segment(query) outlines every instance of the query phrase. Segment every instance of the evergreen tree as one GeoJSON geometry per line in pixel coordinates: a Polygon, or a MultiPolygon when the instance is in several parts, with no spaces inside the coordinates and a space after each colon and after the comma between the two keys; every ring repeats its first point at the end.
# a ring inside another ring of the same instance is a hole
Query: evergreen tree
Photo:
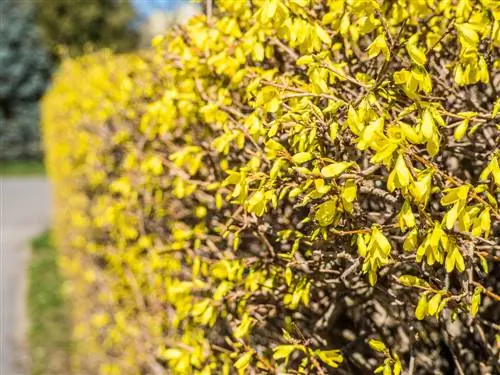
{"type": "Polygon", "coordinates": [[[0,5],[0,65],[0,159],[32,157],[40,155],[40,147],[38,126],[39,120],[39,112],[38,101],[43,94],[50,78],[51,64],[49,57],[35,23],[34,9],[26,3],[22,3],[14,0],[1,0],[0,5]]]}
{"type": "Polygon", "coordinates": [[[64,46],[72,56],[79,55],[85,52],[87,44],[99,48],[110,48],[116,51],[126,51],[136,47],[138,40],[138,34],[133,27],[133,22],[136,17],[135,11],[129,0],[87,0],[83,1],[67,0],[35,0],[37,7],[37,21],[43,31],[45,39],[50,47],[64,46]]]}

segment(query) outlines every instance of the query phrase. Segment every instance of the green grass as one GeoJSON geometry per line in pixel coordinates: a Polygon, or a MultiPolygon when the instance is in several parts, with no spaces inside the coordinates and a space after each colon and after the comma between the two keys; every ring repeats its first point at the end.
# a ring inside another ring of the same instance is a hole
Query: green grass
{"type": "Polygon", "coordinates": [[[31,362],[31,375],[65,375],[69,373],[69,358],[71,350],[71,342],[70,337],[71,327],[68,308],[62,291],[63,281],[57,263],[57,255],[49,232],[45,232],[32,241],[32,254],[29,267],[28,311],[30,320],[29,337],[29,343],[31,362]]]}
{"type": "Polygon", "coordinates": [[[10,161],[0,160],[0,176],[22,176],[45,175],[45,167],[41,161],[33,160],[14,160],[10,161]]]}

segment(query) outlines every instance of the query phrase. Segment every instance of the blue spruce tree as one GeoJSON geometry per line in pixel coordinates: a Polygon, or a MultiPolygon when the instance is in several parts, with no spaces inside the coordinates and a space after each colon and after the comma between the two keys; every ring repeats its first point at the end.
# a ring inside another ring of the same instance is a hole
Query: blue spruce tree
{"type": "Polygon", "coordinates": [[[0,5],[0,146],[0,160],[40,157],[41,153],[39,130],[39,100],[43,94],[49,82],[51,70],[51,61],[35,23],[35,16],[33,7],[24,2],[13,0],[1,0],[0,5]]]}

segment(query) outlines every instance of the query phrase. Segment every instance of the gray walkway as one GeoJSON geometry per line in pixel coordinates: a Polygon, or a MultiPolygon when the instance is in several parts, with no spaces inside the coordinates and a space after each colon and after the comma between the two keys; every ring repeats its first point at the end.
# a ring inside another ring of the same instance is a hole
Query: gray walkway
{"type": "Polygon", "coordinates": [[[29,243],[32,237],[49,227],[49,213],[50,201],[49,186],[47,180],[42,177],[22,177],[16,178],[0,177],[0,287],[1,291],[0,300],[0,375],[26,375],[21,364],[25,351],[24,335],[27,329],[27,321],[25,304],[26,284],[26,267],[29,254],[29,243]]]}

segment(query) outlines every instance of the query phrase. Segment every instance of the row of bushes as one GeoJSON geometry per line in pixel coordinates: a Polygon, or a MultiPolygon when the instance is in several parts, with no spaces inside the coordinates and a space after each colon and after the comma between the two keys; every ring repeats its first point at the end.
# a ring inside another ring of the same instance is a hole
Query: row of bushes
{"type": "Polygon", "coordinates": [[[188,25],[153,39],[154,53],[117,56],[104,52],[65,62],[43,104],[43,120],[49,173],[54,184],[55,231],[73,305],[75,354],[72,360],[74,373],[131,374],[279,374],[363,374],[367,373],[400,374],[492,374],[498,371],[499,261],[499,160],[500,9],[496,1],[255,0],[244,1],[216,1],[213,17],[197,16],[188,25]]]}

